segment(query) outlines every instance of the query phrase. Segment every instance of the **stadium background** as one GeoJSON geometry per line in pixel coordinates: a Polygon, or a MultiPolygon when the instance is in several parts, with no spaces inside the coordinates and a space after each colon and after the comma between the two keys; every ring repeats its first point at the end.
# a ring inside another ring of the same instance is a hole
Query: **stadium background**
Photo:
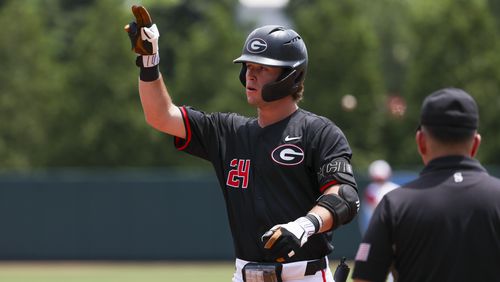
{"type": "MultiPolygon", "coordinates": [[[[2,225],[0,236],[0,260],[183,260],[187,261],[214,260],[234,260],[231,238],[222,197],[215,177],[211,171],[186,172],[161,169],[143,171],[135,170],[92,171],[88,170],[58,170],[24,174],[0,174],[0,221],[2,225]]],[[[356,220],[334,234],[334,250],[331,259],[346,257],[352,260],[360,239],[359,229],[356,220]]],[[[400,172],[395,179],[400,182],[413,177],[410,172],[400,172]]],[[[360,187],[365,187],[368,180],[363,176],[358,176],[360,187]]]]}

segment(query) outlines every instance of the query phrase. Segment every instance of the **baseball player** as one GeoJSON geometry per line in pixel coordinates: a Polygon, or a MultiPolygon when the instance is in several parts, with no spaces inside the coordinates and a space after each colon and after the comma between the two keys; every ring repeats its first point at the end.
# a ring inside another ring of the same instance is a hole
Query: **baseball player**
{"type": "Polygon", "coordinates": [[[390,181],[392,170],[389,164],[384,160],[374,160],[369,166],[368,171],[371,181],[365,189],[363,194],[362,203],[358,217],[358,221],[361,234],[365,233],[374,210],[385,194],[399,187],[399,185],[391,181],[390,181]]]}
{"type": "Polygon", "coordinates": [[[500,281],[500,180],[489,175],[486,170],[474,157],[481,141],[481,137],[477,132],[479,117],[477,106],[473,98],[463,90],[455,88],[444,88],[433,93],[424,100],[421,111],[420,124],[416,133],[417,148],[425,166],[417,179],[386,194],[376,209],[356,255],[353,275],[354,281],[384,281],[390,268],[396,281],[455,281],[500,281]]]}
{"type": "Polygon", "coordinates": [[[225,200],[236,257],[236,270],[231,281],[334,281],[326,258],[333,248],[331,242],[333,230],[351,221],[358,212],[359,202],[355,180],[350,162],[352,152],[342,131],[329,120],[299,108],[297,103],[302,97],[308,59],[306,47],[301,37],[295,31],[279,26],[262,26],[250,33],[244,45],[242,55],[233,62],[241,64],[240,80],[245,88],[247,103],[257,108],[257,118],[251,118],[232,113],[205,113],[190,107],[178,107],[173,103],[159,71],[158,29],[142,6],[132,6],[136,21],[126,27],[132,42],[133,48],[138,55],[136,63],[140,68],[139,92],[146,119],[151,126],[174,137],[174,145],[180,150],[211,162],[216,173],[225,200]]]}

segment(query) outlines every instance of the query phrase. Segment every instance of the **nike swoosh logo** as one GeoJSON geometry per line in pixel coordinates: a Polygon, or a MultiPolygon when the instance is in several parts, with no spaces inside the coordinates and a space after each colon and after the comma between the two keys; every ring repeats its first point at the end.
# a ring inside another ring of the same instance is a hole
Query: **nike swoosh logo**
{"type": "Polygon", "coordinates": [[[295,137],[291,137],[287,135],[284,140],[286,142],[292,141],[295,140],[299,140],[303,137],[301,136],[295,137]]]}

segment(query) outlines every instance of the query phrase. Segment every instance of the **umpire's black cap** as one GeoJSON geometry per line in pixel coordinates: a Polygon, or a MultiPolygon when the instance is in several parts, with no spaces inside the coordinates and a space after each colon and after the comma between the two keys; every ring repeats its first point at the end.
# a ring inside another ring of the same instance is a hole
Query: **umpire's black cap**
{"type": "Polygon", "coordinates": [[[447,135],[452,138],[455,135],[461,135],[473,132],[478,129],[479,119],[478,107],[473,97],[463,90],[456,88],[444,88],[434,92],[425,98],[422,105],[420,119],[420,125],[430,128],[435,132],[439,131],[443,135],[447,135]]]}

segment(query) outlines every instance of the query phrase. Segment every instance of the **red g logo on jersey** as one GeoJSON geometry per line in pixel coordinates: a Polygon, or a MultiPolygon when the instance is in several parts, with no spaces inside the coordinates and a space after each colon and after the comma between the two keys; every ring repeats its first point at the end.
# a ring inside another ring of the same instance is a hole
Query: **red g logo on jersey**
{"type": "Polygon", "coordinates": [[[283,144],[274,149],[271,154],[272,160],[281,165],[291,166],[300,164],[304,159],[304,153],[302,149],[296,145],[292,144],[283,144]]]}

